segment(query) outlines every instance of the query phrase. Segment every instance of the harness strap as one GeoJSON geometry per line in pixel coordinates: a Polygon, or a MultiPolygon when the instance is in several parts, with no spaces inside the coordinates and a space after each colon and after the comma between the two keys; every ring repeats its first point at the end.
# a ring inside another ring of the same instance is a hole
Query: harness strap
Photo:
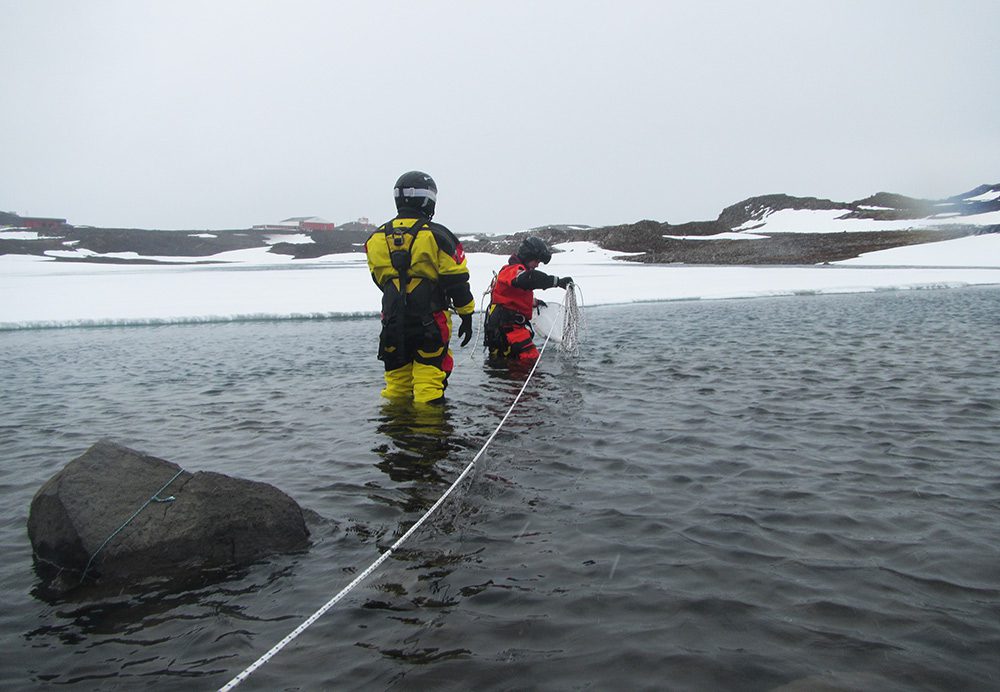
{"type": "Polygon", "coordinates": [[[406,291],[409,281],[408,271],[410,266],[411,260],[410,250],[417,235],[426,225],[426,221],[417,220],[412,227],[405,227],[395,228],[392,221],[382,227],[393,268],[397,270],[399,277],[401,295],[405,304],[406,291]],[[412,234],[413,237],[407,247],[394,249],[393,244],[390,240],[390,236],[404,236],[412,234]]]}
{"type": "Polygon", "coordinates": [[[398,322],[398,336],[399,344],[403,345],[405,341],[405,317],[407,310],[407,300],[409,280],[408,272],[411,262],[411,249],[418,233],[425,227],[427,222],[418,219],[412,226],[395,228],[392,220],[383,227],[391,264],[398,274],[401,313],[398,322]],[[412,236],[408,245],[404,248],[394,249],[395,240],[390,241],[390,236],[412,236]]]}

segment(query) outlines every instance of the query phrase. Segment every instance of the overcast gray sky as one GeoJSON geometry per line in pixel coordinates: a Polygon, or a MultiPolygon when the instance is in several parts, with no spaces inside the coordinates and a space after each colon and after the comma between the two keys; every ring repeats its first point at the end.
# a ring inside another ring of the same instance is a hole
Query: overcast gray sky
{"type": "Polygon", "coordinates": [[[431,173],[439,185],[438,220],[458,232],[510,232],[551,223],[604,225],[652,219],[674,223],[715,218],[724,207],[750,196],[776,192],[849,201],[883,190],[924,197],[945,197],[1000,179],[1000,1],[840,1],[506,0],[502,1],[140,0],[0,0],[0,210],[66,218],[77,224],[155,228],[238,228],[291,216],[318,215],[339,223],[366,216],[379,223],[394,214],[390,189],[398,174],[415,168],[431,173]]]}

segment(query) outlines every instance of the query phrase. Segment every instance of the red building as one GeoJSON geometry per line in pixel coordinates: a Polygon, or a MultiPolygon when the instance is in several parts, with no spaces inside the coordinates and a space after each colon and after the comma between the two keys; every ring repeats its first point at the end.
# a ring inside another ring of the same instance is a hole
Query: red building
{"type": "Polygon", "coordinates": [[[51,229],[63,227],[67,225],[67,219],[39,217],[20,217],[18,222],[21,227],[31,229],[51,229]]]}

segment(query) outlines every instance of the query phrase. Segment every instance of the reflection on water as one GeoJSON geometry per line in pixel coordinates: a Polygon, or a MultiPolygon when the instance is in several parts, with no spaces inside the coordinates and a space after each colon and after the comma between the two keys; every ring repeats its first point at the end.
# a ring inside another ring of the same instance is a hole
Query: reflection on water
{"type": "Polygon", "coordinates": [[[428,483],[442,483],[446,482],[437,466],[438,462],[446,458],[455,446],[451,439],[454,429],[449,420],[449,404],[418,404],[408,401],[387,401],[382,406],[376,427],[381,441],[372,449],[382,460],[375,465],[393,481],[399,483],[418,481],[428,483]]]}
{"type": "MultiPolygon", "coordinates": [[[[407,628],[410,633],[403,642],[387,646],[363,638],[354,645],[407,665],[424,665],[467,656],[471,651],[463,646],[445,650],[420,645],[422,638],[442,624],[449,610],[460,604],[460,597],[448,580],[456,568],[474,559],[481,549],[467,553],[433,549],[415,540],[396,548],[392,558],[404,569],[400,574],[419,574],[418,581],[393,579],[386,574],[375,578],[363,603],[364,610],[385,612],[387,619],[407,628]]],[[[425,513],[446,489],[443,485],[452,483],[453,469],[442,467],[449,456],[457,456],[469,444],[456,438],[456,430],[452,421],[455,405],[447,401],[437,404],[417,404],[412,402],[388,401],[382,404],[377,421],[378,442],[372,449],[380,459],[376,466],[391,479],[397,492],[404,490],[407,502],[392,502],[383,491],[369,495],[375,500],[395,505],[410,517],[425,513]]],[[[447,533],[454,531],[454,522],[462,518],[453,504],[441,508],[435,517],[436,528],[447,533]]],[[[413,523],[408,518],[398,528],[390,539],[395,542],[413,523]]],[[[380,548],[386,550],[390,536],[386,536],[380,548]]]]}

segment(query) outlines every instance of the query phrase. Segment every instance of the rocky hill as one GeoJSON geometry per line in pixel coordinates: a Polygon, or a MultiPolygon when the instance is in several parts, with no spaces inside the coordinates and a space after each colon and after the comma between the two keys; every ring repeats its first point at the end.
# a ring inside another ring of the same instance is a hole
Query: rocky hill
{"type": "Polygon", "coordinates": [[[311,231],[308,242],[299,242],[298,234],[286,234],[250,229],[202,231],[187,231],[76,227],[69,225],[25,231],[19,225],[19,216],[7,214],[6,229],[0,229],[0,254],[48,255],[57,261],[132,264],[161,264],[160,257],[189,258],[192,263],[213,262],[212,256],[220,253],[268,246],[270,252],[306,259],[332,254],[363,251],[361,246],[375,227],[355,224],[332,231],[311,231]],[[294,237],[296,242],[281,240],[294,237]]]}
{"type": "MultiPolygon", "coordinates": [[[[462,237],[466,252],[512,253],[524,236],[537,235],[551,244],[586,240],[606,249],[632,254],[622,259],[650,263],[720,264],[812,264],[847,259],[865,252],[1000,231],[1000,183],[980,187],[944,200],[924,200],[883,192],[852,202],[775,194],[752,197],[725,208],[716,220],[673,224],[649,220],[602,228],[574,225],[551,225],[505,236],[462,237]]],[[[221,231],[176,231],[79,227],[68,225],[29,229],[17,214],[0,212],[0,254],[46,255],[58,261],[157,264],[163,258],[188,258],[193,263],[219,261],[212,256],[229,251],[263,247],[301,261],[338,253],[363,252],[363,243],[375,227],[356,223],[342,225],[335,230],[296,234],[244,229],[221,231]]]]}
{"type": "Polygon", "coordinates": [[[1000,184],[980,186],[963,194],[941,200],[923,200],[886,192],[880,192],[866,198],[849,203],[837,202],[826,199],[793,197],[781,194],[759,196],[744,200],[724,209],[718,218],[718,222],[731,229],[751,226],[755,222],[759,222],[770,213],[784,209],[830,210],[850,210],[843,218],[878,220],[926,220],[930,223],[951,216],[970,216],[1000,210],[1000,196],[992,194],[1000,192],[1000,184]]]}
{"type": "Polygon", "coordinates": [[[548,226],[509,236],[488,238],[464,243],[467,251],[511,253],[524,236],[537,235],[552,243],[575,241],[592,241],[606,249],[636,254],[622,259],[647,263],[726,264],[813,264],[848,259],[867,252],[951,239],[979,233],[1000,232],[1000,184],[985,185],[944,200],[924,200],[883,192],[852,202],[775,194],[752,197],[725,208],[715,221],[697,221],[677,225],[650,220],[604,228],[560,227],[548,226]],[[779,212],[796,212],[796,220],[790,229],[771,230],[768,223],[779,212]],[[812,223],[831,229],[816,230],[812,223]]]}

